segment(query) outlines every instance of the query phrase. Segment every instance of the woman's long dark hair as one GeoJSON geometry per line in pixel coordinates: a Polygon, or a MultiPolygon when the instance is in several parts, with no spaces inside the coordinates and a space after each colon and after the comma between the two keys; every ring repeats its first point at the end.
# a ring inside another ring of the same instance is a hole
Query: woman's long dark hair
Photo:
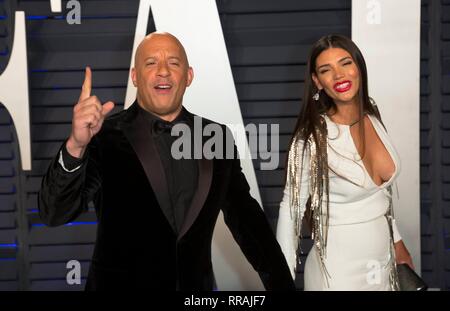
{"type": "MultiPolygon", "coordinates": [[[[369,114],[375,116],[382,124],[379,112],[368,93],[368,79],[366,63],[360,50],[352,40],[342,35],[332,34],[320,38],[312,47],[309,55],[305,74],[303,102],[301,111],[297,120],[293,136],[290,141],[288,150],[290,150],[297,137],[305,142],[311,137],[316,145],[316,150],[327,150],[318,137],[317,131],[321,132],[321,137],[327,133],[326,124],[323,120],[322,114],[334,114],[337,110],[336,103],[324,92],[320,92],[320,97],[318,101],[313,100],[313,96],[318,92],[311,75],[316,74],[316,61],[319,55],[324,51],[331,48],[341,48],[349,53],[358,68],[360,76],[360,83],[359,90],[357,94],[359,107],[359,120],[363,121],[364,115],[369,114]]],[[[321,154],[316,154],[319,171],[319,176],[329,176],[322,170],[329,170],[328,163],[322,163],[324,158],[321,154]]],[[[307,202],[305,218],[309,225],[312,230],[310,204],[307,202]]],[[[326,185],[319,185],[320,188],[325,190],[326,200],[328,203],[329,192],[326,180],[326,185]]],[[[360,137],[364,138],[364,122],[359,122],[360,137]]],[[[363,144],[362,146],[363,150],[362,157],[364,157],[365,151],[364,139],[362,139],[363,144]]],[[[306,142],[303,148],[303,154],[307,146],[306,142]]]]}

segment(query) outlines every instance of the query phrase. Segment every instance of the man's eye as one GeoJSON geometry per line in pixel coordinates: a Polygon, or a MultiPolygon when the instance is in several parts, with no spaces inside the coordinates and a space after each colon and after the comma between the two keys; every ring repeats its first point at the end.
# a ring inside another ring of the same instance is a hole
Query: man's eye
{"type": "Polygon", "coordinates": [[[176,66],[179,66],[179,63],[175,62],[173,62],[169,64],[176,66]]]}

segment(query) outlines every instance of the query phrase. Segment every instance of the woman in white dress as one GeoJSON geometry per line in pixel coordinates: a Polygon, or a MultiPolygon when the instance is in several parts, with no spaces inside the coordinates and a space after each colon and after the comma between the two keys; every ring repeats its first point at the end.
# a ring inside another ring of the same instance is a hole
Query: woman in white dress
{"type": "Polygon", "coordinates": [[[303,223],[308,224],[314,243],[305,263],[304,284],[305,290],[398,290],[398,280],[395,267],[395,263],[406,263],[413,267],[412,260],[398,232],[392,212],[391,187],[400,171],[400,160],[382,122],[378,109],[368,94],[367,70],[363,56],[357,46],[349,38],[339,35],[330,35],[322,38],[314,44],[310,53],[305,78],[304,101],[290,145],[287,166],[287,176],[283,199],[280,205],[277,229],[277,237],[294,277],[298,259],[298,248],[303,223]]]}

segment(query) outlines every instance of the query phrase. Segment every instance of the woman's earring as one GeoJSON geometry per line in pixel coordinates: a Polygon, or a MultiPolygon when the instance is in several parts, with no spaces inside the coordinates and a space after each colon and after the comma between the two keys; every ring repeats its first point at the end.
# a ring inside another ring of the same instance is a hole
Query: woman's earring
{"type": "Polygon", "coordinates": [[[318,101],[320,97],[320,90],[321,92],[320,88],[317,92],[317,93],[314,94],[312,98],[316,101],[318,101]]]}

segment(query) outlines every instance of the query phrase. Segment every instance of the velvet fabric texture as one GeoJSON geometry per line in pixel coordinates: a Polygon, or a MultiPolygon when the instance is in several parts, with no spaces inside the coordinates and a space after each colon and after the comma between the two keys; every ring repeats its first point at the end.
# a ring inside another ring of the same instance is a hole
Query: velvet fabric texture
{"type": "MultiPolygon", "coordinates": [[[[223,211],[226,224],[248,260],[260,276],[267,290],[295,290],[294,284],[284,257],[262,209],[249,193],[249,186],[242,172],[239,159],[198,159],[198,185],[190,207],[186,210],[184,221],[178,235],[168,221],[166,214],[170,200],[167,189],[166,177],[147,124],[137,112],[136,101],[131,107],[106,119],[101,130],[90,142],[82,167],[73,173],[65,172],[58,162],[58,156],[53,160],[43,180],[39,196],[39,211],[42,221],[49,226],[58,226],[72,221],[87,209],[88,201],[94,201],[98,222],[96,243],[85,290],[213,290],[214,278],[211,259],[211,246],[213,232],[219,212],[223,211]]],[[[212,122],[202,118],[203,127],[212,122]]]]}

